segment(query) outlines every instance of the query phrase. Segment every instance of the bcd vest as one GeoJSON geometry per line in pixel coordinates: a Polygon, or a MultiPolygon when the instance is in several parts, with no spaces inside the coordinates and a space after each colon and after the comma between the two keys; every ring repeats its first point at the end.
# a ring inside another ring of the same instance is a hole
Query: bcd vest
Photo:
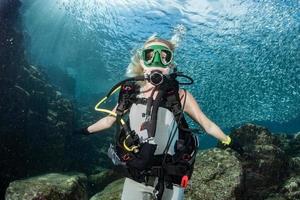
{"type": "Polygon", "coordinates": [[[136,133],[139,138],[140,146],[140,151],[137,153],[129,152],[124,148],[122,144],[125,138],[124,130],[120,128],[116,136],[116,151],[119,157],[126,165],[133,179],[140,182],[143,181],[145,176],[155,176],[159,177],[163,176],[168,182],[180,184],[181,177],[186,175],[190,178],[192,174],[198,144],[198,140],[189,130],[188,125],[184,117],[180,99],[178,92],[179,88],[177,80],[169,80],[158,88],[158,95],[154,101],[151,97],[147,99],[140,96],[140,87],[135,83],[131,82],[127,82],[122,85],[119,95],[117,111],[118,117],[124,117],[125,111],[129,111],[127,125],[136,133]]]}

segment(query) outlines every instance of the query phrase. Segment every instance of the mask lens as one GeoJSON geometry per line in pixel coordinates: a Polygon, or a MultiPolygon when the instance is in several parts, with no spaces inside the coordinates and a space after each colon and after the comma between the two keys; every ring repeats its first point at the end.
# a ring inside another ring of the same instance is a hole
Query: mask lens
{"type": "Polygon", "coordinates": [[[146,49],[144,50],[143,51],[143,60],[148,64],[150,64],[152,62],[154,55],[154,50],[152,49],[146,49]]]}
{"type": "Polygon", "coordinates": [[[167,65],[172,61],[172,52],[169,50],[163,49],[165,50],[161,50],[161,55],[160,53],[161,59],[162,64],[167,65]]]}

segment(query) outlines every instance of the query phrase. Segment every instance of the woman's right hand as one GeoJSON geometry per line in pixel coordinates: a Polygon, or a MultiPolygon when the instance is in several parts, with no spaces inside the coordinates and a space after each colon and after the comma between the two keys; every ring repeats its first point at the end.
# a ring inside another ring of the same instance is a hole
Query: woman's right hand
{"type": "Polygon", "coordinates": [[[85,128],[78,129],[73,132],[73,135],[87,135],[85,136],[90,135],[92,134],[88,131],[88,127],[83,127],[85,128]]]}
{"type": "Polygon", "coordinates": [[[244,150],[242,146],[240,145],[238,141],[232,139],[231,137],[227,136],[227,140],[222,142],[222,144],[224,147],[228,147],[232,149],[241,155],[245,154],[244,153],[244,150]]]}

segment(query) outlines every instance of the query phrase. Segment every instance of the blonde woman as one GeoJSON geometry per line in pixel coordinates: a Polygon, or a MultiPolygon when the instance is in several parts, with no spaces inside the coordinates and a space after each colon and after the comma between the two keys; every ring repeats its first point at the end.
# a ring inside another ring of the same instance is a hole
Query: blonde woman
{"type": "Polygon", "coordinates": [[[175,44],[170,41],[152,36],[144,44],[141,50],[136,53],[132,58],[127,70],[127,75],[134,77],[138,76],[147,77],[142,81],[138,81],[134,83],[123,84],[120,94],[118,103],[112,111],[118,113],[117,117],[109,115],[84,129],[82,133],[87,135],[101,131],[110,127],[123,115],[128,114],[128,121],[127,128],[122,128],[118,136],[118,140],[115,146],[111,146],[109,151],[114,163],[123,164],[128,170],[130,175],[126,179],[123,187],[122,200],[160,199],[181,200],[184,198],[184,190],[192,174],[197,148],[197,140],[190,131],[182,113],[185,113],[201,126],[203,127],[206,132],[219,140],[224,144],[242,153],[243,149],[238,144],[233,142],[229,136],[225,135],[219,127],[204,114],[192,94],[183,89],[179,88],[179,84],[174,75],[175,68],[173,60],[173,55],[175,48],[175,44]]]}

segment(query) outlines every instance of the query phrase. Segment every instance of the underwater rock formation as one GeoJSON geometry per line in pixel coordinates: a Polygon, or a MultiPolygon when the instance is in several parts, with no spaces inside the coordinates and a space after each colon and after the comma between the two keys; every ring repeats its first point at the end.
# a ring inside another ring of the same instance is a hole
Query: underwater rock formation
{"type": "MultiPolygon", "coordinates": [[[[107,155],[107,151],[109,144],[113,142],[113,136],[112,131],[114,128],[102,131],[89,136],[85,136],[75,135],[71,137],[68,145],[69,153],[70,164],[73,170],[80,171],[86,173],[87,175],[98,174],[103,172],[103,170],[112,168],[113,164],[107,155]]],[[[78,128],[86,127],[91,124],[98,120],[104,115],[99,115],[99,113],[91,111],[92,106],[81,106],[80,108],[75,110],[76,126],[78,128]]]]}
{"type": "MultiPolygon", "coordinates": [[[[31,65],[26,59],[23,43],[23,39],[22,24],[19,13],[19,9],[22,3],[18,0],[3,0],[0,5],[0,106],[0,199],[4,198],[5,191],[11,181],[23,178],[53,171],[59,171],[78,170],[90,174],[94,174],[98,173],[105,167],[111,166],[106,154],[106,149],[99,148],[99,144],[109,144],[111,136],[103,137],[102,133],[100,137],[95,136],[89,137],[72,136],[76,121],[81,127],[83,123],[80,117],[77,118],[78,109],[74,107],[74,103],[67,99],[65,94],[72,96],[74,92],[74,80],[62,75],[53,81],[57,82],[59,78],[63,78],[66,88],[62,88],[62,92],[56,87],[50,84],[49,75],[45,74],[43,68],[31,65]],[[98,165],[103,163],[102,168],[98,165]]],[[[93,121],[100,116],[94,113],[88,117],[85,116],[85,124],[93,121]]]]}
{"type": "Polygon", "coordinates": [[[21,24],[19,16],[19,8],[22,3],[18,0],[6,0],[1,2],[0,23],[0,126],[0,199],[2,199],[5,191],[9,183],[14,180],[36,174],[54,170],[64,170],[69,167],[68,146],[68,139],[71,134],[74,121],[73,116],[73,107],[71,102],[65,98],[54,86],[50,85],[44,74],[36,67],[28,63],[25,58],[23,43],[23,36],[21,24]]]}
{"type": "Polygon", "coordinates": [[[122,178],[122,172],[120,172],[117,168],[116,170],[106,169],[101,172],[96,174],[92,174],[88,176],[88,190],[89,194],[93,194],[92,195],[102,190],[110,183],[114,180],[118,180],[118,179],[122,178]]]}
{"type": "Polygon", "coordinates": [[[194,172],[190,183],[186,191],[186,195],[187,199],[208,199],[212,200],[229,199],[239,199],[235,196],[241,196],[242,178],[243,173],[242,166],[237,157],[233,153],[216,148],[199,152],[196,158],[196,162],[194,168],[194,172]]]}
{"type": "Polygon", "coordinates": [[[285,151],[280,147],[280,143],[276,135],[273,135],[264,127],[259,126],[251,124],[247,124],[236,129],[230,134],[233,139],[239,141],[244,148],[246,156],[248,155],[248,157],[242,158],[241,161],[244,173],[243,174],[243,186],[242,190],[243,196],[245,196],[249,199],[263,199],[267,197],[271,192],[276,192],[279,188],[279,184],[287,176],[286,169],[288,165],[287,157],[285,151]]]}
{"type": "Polygon", "coordinates": [[[12,82],[9,76],[7,77],[10,82],[3,87],[0,92],[1,97],[0,104],[1,121],[0,130],[1,145],[0,150],[1,162],[0,173],[1,181],[4,176],[3,184],[9,181],[27,176],[29,174],[34,174],[50,170],[63,170],[69,166],[67,151],[68,138],[71,134],[73,125],[73,110],[71,102],[63,97],[55,88],[47,83],[47,82],[34,66],[24,64],[18,73],[18,79],[12,82]]]}
{"type": "MultiPolygon", "coordinates": [[[[245,150],[245,155],[241,156],[230,149],[223,150],[219,148],[215,148],[199,152],[196,159],[195,168],[192,179],[186,191],[186,199],[203,199],[207,200],[220,199],[256,199],[279,200],[286,200],[299,199],[300,183],[300,172],[297,165],[288,164],[298,159],[299,152],[297,149],[299,143],[297,135],[292,138],[285,135],[275,135],[270,133],[266,128],[251,124],[247,124],[235,130],[231,133],[232,138],[236,139],[241,143],[245,150]],[[287,155],[288,150],[293,153],[287,155]]],[[[91,198],[92,200],[103,199],[115,200],[120,199],[124,179],[119,179],[107,185],[101,192],[96,194],[91,198]]],[[[94,193],[96,188],[101,188],[111,179],[117,178],[119,176],[109,171],[89,176],[88,181],[89,187],[94,187],[92,193],[94,193]]]]}
{"type": "Polygon", "coordinates": [[[300,175],[294,177],[293,176],[289,178],[289,179],[285,181],[281,189],[281,192],[286,199],[289,200],[300,199],[300,175]]]}
{"type": "MultiPolygon", "coordinates": [[[[232,131],[231,136],[234,139],[239,141],[244,148],[245,153],[242,157],[229,148],[225,150],[218,148],[200,151],[197,156],[193,175],[190,183],[186,191],[185,199],[217,200],[234,199],[238,200],[243,199],[264,200],[262,199],[273,200],[291,200],[300,199],[300,182],[299,157],[294,155],[299,155],[298,148],[300,144],[299,139],[297,135],[293,138],[288,137],[284,134],[280,135],[271,134],[266,128],[252,124],[246,124],[232,131]],[[294,152],[290,154],[287,152],[294,152]]],[[[93,197],[94,200],[106,198],[112,200],[117,200],[121,194],[123,182],[121,178],[107,186],[104,190],[93,197]]]]}
{"type": "Polygon", "coordinates": [[[118,180],[117,180],[111,183],[106,187],[105,187],[103,191],[96,194],[92,197],[91,196],[90,200],[104,200],[102,199],[109,200],[120,200],[121,198],[122,191],[123,187],[123,184],[125,179],[123,178],[118,180]]]}
{"type": "Polygon", "coordinates": [[[18,0],[3,0],[0,5],[0,97],[0,159],[0,198],[4,198],[4,193],[8,183],[16,177],[23,176],[26,172],[26,168],[17,166],[23,166],[26,161],[25,157],[27,144],[22,142],[25,140],[24,129],[25,124],[23,123],[26,118],[25,110],[27,109],[25,105],[28,101],[28,93],[22,87],[15,86],[15,82],[18,76],[18,73],[24,61],[24,49],[22,45],[22,34],[16,29],[19,19],[18,14],[18,10],[21,4],[18,0]],[[16,147],[20,150],[17,151],[11,150],[16,147]],[[10,119],[6,118],[10,113],[10,119]],[[21,122],[13,124],[9,122],[21,122]],[[12,105],[13,101],[17,102],[12,105]]]}
{"type": "Polygon", "coordinates": [[[281,144],[282,148],[284,149],[287,154],[288,158],[288,168],[286,168],[286,173],[288,174],[288,178],[284,180],[280,189],[280,194],[289,200],[300,199],[300,133],[297,133],[292,135],[280,134],[279,137],[281,144]]]}
{"type": "Polygon", "coordinates": [[[68,175],[64,174],[51,173],[49,174],[11,182],[6,192],[5,199],[8,200],[40,200],[44,199],[51,200],[87,200],[86,185],[87,177],[83,174],[72,174],[68,175]]]}

